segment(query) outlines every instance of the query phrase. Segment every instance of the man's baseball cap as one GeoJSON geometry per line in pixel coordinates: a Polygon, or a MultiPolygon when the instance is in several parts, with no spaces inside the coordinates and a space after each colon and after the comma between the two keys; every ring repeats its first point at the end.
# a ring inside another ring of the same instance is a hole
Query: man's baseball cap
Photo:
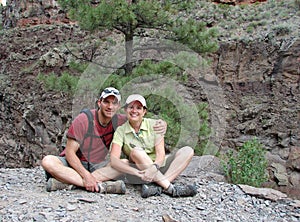
{"type": "Polygon", "coordinates": [[[120,92],[116,89],[112,87],[107,87],[109,88],[105,88],[102,92],[100,96],[100,99],[105,98],[107,98],[108,96],[112,96],[111,95],[116,97],[119,103],[121,101],[121,97],[120,92]]]}
{"type": "Polygon", "coordinates": [[[138,94],[133,94],[129,96],[128,97],[126,100],[126,102],[124,106],[125,107],[129,104],[134,101],[139,101],[143,106],[143,107],[147,108],[146,101],[144,97],[138,94]]]}

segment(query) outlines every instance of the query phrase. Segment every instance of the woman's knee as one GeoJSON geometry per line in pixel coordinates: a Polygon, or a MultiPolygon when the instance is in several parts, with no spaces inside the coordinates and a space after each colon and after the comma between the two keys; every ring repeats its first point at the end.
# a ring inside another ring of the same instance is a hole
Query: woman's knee
{"type": "Polygon", "coordinates": [[[129,165],[129,160],[127,159],[121,159],[122,162],[128,165],[129,165]]]}
{"type": "Polygon", "coordinates": [[[143,157],[146,153],[142,148],[137,147],[133,149],[132,149],[130,153],[130,157],[132,160],[136,160],[135,159],[143,157]]]}
{"type": "Polygon", "coordinates": [[[189,157],[192,157],[194,154],[194,149],[188,146],[185,146],[181,148],[178,152],[180,154],[185,155],[189,157]]]}

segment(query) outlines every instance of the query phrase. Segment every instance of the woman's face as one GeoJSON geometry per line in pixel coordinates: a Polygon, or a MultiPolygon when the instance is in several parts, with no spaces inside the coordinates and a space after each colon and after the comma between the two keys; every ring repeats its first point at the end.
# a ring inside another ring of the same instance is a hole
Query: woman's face
{"type": "Polygon", "coordinates": [[[134,101],[130,103],[125,110],[127,117],[130,122],[141,122],[143,118],[146,113],[146,109],[143,106],[139,101],[134,101]]]}

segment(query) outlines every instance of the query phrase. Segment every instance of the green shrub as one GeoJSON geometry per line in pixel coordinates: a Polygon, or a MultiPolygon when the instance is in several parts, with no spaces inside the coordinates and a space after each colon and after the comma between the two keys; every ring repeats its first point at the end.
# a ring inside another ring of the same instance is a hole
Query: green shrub
{"type": "Polygon", "coordinates": [[[54,73],[51,73],[51,74],[47,76],[43,74],[40,73],[37,78],[37,79],[45,84],[45,88],[48,90],[52,90],[56,91],[65,92],[71,94],[73,94],[77,88],[78,78],[78,77],[73,76],[66,72],[62,72],[64,73],[60,76],[58,76],[54,73]]]}
{"type": "Polygon", "coordinates": [[[88,63],[78,63],[74,61],[71,61],[69,64],[70,68],[81,73],[85,71],[88,65],[88,63]]]}
{"type": "Polygon", "coordinates": [[[255,139],[245,142],[242,147],[239,148],[237,153],[233,153],[232,151],[228,152],[225,156],[225,161],[222,162],[224,170],[229,182],[236,184],[246,184],[251,186],[260,187],[264,181],[265,183],[267,179],[266,171],[267,165],[267,161],[265,157],[265,151],[261,144],[255,139]]]}
{"type": "MultiPolygon", "coordinates": [[[[176,106],[170,101],[160,96],[155,95],[151,95],[146,97],[147,103],[149,106],[147,117],[151,117],[155,116],[165,120],[168,125],[168,129],[165,136],[165,142],[167,150],[172,150],[175,148],[179,148],[187,145],[192,146],[193,141],[188,141],[189,139],[183,141],[183,144],[178,143],[178,138],[181,132],[185,138],[190,138],[194,140],[197,139],[198,143],[193,147],[195,151],[195,155],[202,155],[204,149],[209,141],[209,136],[211,132],[208,122],[208,107],[207,103],[202,103],[198,105],[197,109],[199,117],[197,118],[200,122],[200,128],[198,132],[195,129],[199,123],[192,122],[195,118],[191,118],[191,121],[185,122],[189,120],[185,119],[182,123],[182,116],[180,116],[179,112],[176,106]]],[[[190,116],[194,114],[190,109],[190,106],[184,105],[180,108],[184,112],[186,116],[190,116]]],[[[181,103],[184,104],[184,102],[181,103]]]]}
{"type": "Polygon", "coordinates": [[[147,97],[146,98],[148,106],[148,110],[147,117],[151,118],[155,117],[156,118],[158,117],[165,120],[166,121],[168,125],[168,129],[165,136],[165,145],[167,149],[168,150],[172,150],[175,146],[175,145],[178,141],[178,136],[180,133],[181,125],[179,113],[174,104],[168,100],[160,96],[155,95],[151,95],[147,97]]]}
{"type": "Polygon", "coordinates": [[[289,34],[292,30],[291,26],[290,26],[287,24],[282,24],[272,27],[272,31],[274,32],[276,36],[283,36],[289,34]]]}
{"type": "Polygon", "coordinates": [[[253,32],[255,28],[250,24],[247,28],[246,31],[247,29],[247,33],[252,33],[253,32]]]}

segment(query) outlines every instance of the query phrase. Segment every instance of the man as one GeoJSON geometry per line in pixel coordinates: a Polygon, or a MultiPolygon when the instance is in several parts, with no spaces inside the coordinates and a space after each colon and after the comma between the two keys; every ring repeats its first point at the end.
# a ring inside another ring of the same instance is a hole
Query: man
{"type": "MultiPolygon", "coordinates": [[[[90,110],[93,120],[93,128],[90,136],[88,132],[89,128],[89,118],[85,113],[81,113],[75,118],[70,127],[67,134],[67,142],[65,150],[58,156],[48,155],[44,157],[41,163],[46,172],[47,180],[47,191],[51,191],[68,188],[71,185],[84,188],[89,191],[93,192],[110,193],[115,193],[124,194],[126,190],[124,182],[120,180],[115,182],[108,181],[118,177],[121,173],[111,167],[107,156],[114,132],[113,120],[117,121],[117,126],[122,125],[126,120],[126,116],[121,114],[116,114],[120,107],[121,96],[118,90],[112,87],[108,87],[103,90],[97,102],[98,109],[90,110]]],[[[166,122],[158,120],[154,130],[158,133],[164,134],[166,130],[166,122]]]]}

